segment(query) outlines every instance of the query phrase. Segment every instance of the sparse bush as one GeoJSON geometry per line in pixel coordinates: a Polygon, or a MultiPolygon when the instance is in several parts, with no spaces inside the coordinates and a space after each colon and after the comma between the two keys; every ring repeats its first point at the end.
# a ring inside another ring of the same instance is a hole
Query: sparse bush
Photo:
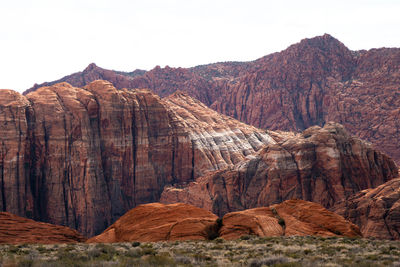
{"type": "Polygon", "coordinates": [[[259,267],[264,265],[269,266],[280,264],[288,262],[288,260],[286,257],[280,256],[270,256],[260,259],[255,259],[250,262],[250,266],[253,267],[259,267]]]}
{"type": "Polygon", "coordinates": [[[279,218],[278,223],[280,225],[283,227],[285,227],[285,222],[283,218],[279,218]]]}
{"type": "Polygon", "coordinates": [[[133,241],[135,242],[132,242],[132,247],[137,247],[141,245],[141,243],[137,241],[133,241]]]}
{"type": "Polygon", "coordinates": [[[216,223],[208,225],[205,229],[206,236],[208,240],[213,240],[218,237],[219,237],[219,231],[223,224],[223,222],[221,218],[219,218],[214,222],[216,223]]]}

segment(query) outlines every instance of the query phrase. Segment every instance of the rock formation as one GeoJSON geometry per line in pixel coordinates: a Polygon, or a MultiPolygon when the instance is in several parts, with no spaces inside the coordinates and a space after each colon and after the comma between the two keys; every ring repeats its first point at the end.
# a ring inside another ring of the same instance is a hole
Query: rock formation
{"type": "Polygon", "coordinates": [[[224,216],[222,222],[222,227],[219,233],[221,238],[228,239],[236,239],[244,235],[255,235],[264,237],[273,236],[326,236],[338,236],[357,237],[361,236],[359,228],[342,217],[334,213],[327,210],[318,204],[311,202],[299,200],[288,200],[280,204],[276,204],[269,207],[262,207],[235,212],[229,213],[224,216]]]}
{"type": "Polygon", "coordinates": [[[43,244],[66,243],[84,242],[86,239],[79,233],[75,230],[65,227],[36,221],[17,216],[7,212],[0,212],[0,244],[8,244],[39,243],[43,244]]]}
{"type": "Polygon", "coordinates": [[[87,243],[110,243],[136,241],[149,242],[183,240],[207,240],[208,236],[207,229],[214,224],[218,217],[210,212],[190,205],[180,203],[176,204],[166,205],[158,203],[152,203],[139,206],[129,211],[108,228],[101,234],[89,239],[87,243]]]}
{"type": "MultiPolygon", "coordinates": [[[[124,73],[105,70],[91,64],[82,72],[71,75],[45,85],[66,81],[75,86],[82,86],[98,78],[111,81],[117,88],[149,88],[161,96],[166,96],[179,89],[198,99],[218,111],[255,126],[272,130],[301,131],[313,125],[323,126],[327,121],[334,121],[342,124],[353,134],[372,143],[400,163],[400,94],[399,90],[400,76],[400,48],[386,48],[356,51],[351,51],[330,35],[325,35],[303,40],[278,53],[271,54],[251,62],[230,62],[205,65],[187,69],[183,68],[157,67],[147,72],[139,71],[124,73]]],[[[28,91],[36,90],[38,85],[28,91]]]]}
{"type": "Polygon", "coordinates": [[[322,128],[315,126],[305,130],[301,134],[270,132],[276,143],[271,143],[261,150],[255,155],[237,164],[232,168],[211,172],[186,185],[165,188],[160,201],[164,203],[183,202],[207,209],[220,216],[229,212],[271,205],[293,198],[316,202],[327,208],[361,190],[375,187],[398,176],[398,169],[394,162],[387,156],[375,150],[367,143],[350,135],[341,125],[334,123],[328,123],[322,128]]]}
{"type": "Polygon", "coordinates": [[[165,185],[190,181],[206,172],[230,167],[261,148],[266,143],[275,142],[266,132],[244,124],[213,111],[198,101],[178,92],[164,100],[147,90],[117,90],[110,82],[96,81],[83,88],[74,87],[66,83],[41,88],[24,96],[9,90],[0,90],[0,206],[1,210],[47,222],[71,227],[88,236],[98,234],[127,211],[139,204],[158,201],[165,185]]]}
{"type": "Polygon", "coordinates": [[[155,203],[141,205],[129,211],[101,234],[89,239],[87,243],[107,243],[137,241],[149,242],[183,240],[207,240],[219,237],[226,239],[236,239],[244,235],[256,235],[264,237],[275,236],[311,235],[316,236],[341,236],[356,237],[361,236],[358,227],[340,216],[315,203],[299,200],[290,200],[276,205],[229,213],[224,216],[220,222],[217,216],[208,211],[186,204],[181,203],[166,205],[155,203]]]}
{"type": "Polygon", "coordinates": [[[332,209],[335,212],[343,216],[359,226],[364,237],[373,237],[383,239],[400,239],[400,179],[398,178],[387,182],[373,189],[367,189],[362,191],[335,205],[332,209]]]}

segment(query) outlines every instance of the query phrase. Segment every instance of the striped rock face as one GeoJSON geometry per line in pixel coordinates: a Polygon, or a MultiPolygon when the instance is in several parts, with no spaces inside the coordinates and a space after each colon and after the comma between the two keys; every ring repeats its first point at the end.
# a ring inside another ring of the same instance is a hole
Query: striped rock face
{"type": "Polygon", "coordinates": [[[364,237],[371,237],[385,239],[389,239],[400,240],[400,178],[396,178],[381,185],[376,188],[366,189],[351,196],[347,199],[335,205],[331,210],[343,216],[348,220],[358,225],[364,237]]]}
{"type": "Polygon", "coordinates": [[[47,223],[39,222],[29,219],[17,216],[7,212],[0,212],[0,244],[25,244],[29,243],[38,244],[71,243],[83,242],[87,239],[75,230],[62,226],[55,225],[47,223]]]}
{"type": "Polygon", "coordinates": [[[264,131],[247,125],[213,111],[198,101],[178,92],[164,100],[147,90],[117,90],[111,83],[104,81],[95,81],[83,88],[74,87],[66,83],[41,88],[25,96],[9,90],[0,90],[0,166],[1,182],[0,206],[1,210],[47,222],[72,227],[89,236],[99,233],[130,209],[140,204],[158,201],[165,185],[189,182],[208,172],[232,167],[253,154],[267,144],[276,142],[264,131]]]}
{"type": "Polygon", "coordinates": [[[279,132],[269,132],[275,141],[267,145],[254,155],[237,164],[232,168],[208,173],[187,185],[171,187],[166,187],[161,198],[161,202],[168,203],[183,202],[207,209],[220,216],[229,212],[270,205],[294,198],[316,202],[327,208],[331,208],[336,203],[343,200],[361,190],[378,186],[393,178],[398,176],[398,169],[394,161],[387,156],[373,149],[371,145],[352,136],[339,124],[333,123],[327,123],[323,128],[316,126],[310,128],[299,134],[279,132]]]}

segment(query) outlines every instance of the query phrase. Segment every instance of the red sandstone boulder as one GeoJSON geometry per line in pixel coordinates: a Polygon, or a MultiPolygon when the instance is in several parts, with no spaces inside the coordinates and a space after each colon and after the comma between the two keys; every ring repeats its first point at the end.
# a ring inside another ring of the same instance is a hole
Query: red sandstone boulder
{"type": "Polygon", "coordinates": [[[244,235],[255,235],[264,237],[273,236],[324,236],[322,237],[335,236],[360,237],[361,233],[357,226],[346,220],[342,217],[325,209],[321,205],[311,202],[299,200],[288,200],[280,204],[273,205],[269,207],[262,207],[229,213],[224,216],[222,222],[223,226],[220,230],[220,237],[227,239],[236,239],[244,235]]]}
{"type": "Polygon", "coordinates": [[[61,243],[68,243],[83,242],[87,239],[75,230],[65,227],[36,221],[17,216],[7,212],[0,212],[0,244],[11,244],[34,243],[48,244],[61,243]]]}
{"type": "Polygon", "coordinates": [[[91,238],[86,242],[91,243],[108,243],[134,241],[152,242],[161,241],[186,240],[208,240],[208,234],[207,230],[215,224],[217,216],[205,210],[189,205],[180,203],[176,204],[166,205],[158,203],[152,203],[139,206],[129,211],[108,228],[100,235],[91,238]]]}

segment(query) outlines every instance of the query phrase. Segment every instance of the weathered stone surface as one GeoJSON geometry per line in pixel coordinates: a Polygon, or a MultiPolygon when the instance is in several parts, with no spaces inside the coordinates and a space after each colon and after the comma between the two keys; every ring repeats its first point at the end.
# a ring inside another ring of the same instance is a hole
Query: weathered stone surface
{"type": "Polygon", "coordinates": [[[107,81],[95,81],[83,88],[78,88],[65,83],[41,88],[24,96],[11,91],[0,91],[0,142],[1,206],[2,210],[44,221],[77,229],[87,236],[98,234],[127,211],[139,204],[158,201],[165,184],[184,183],[208,172],[230,167],[261,148],[266,143],[275,142],[266,132],[244,124],[213,111],[198,101],[178,92],[163,101],[149,90],[118,90],[107,81]]]}
{"type": "Polygon", "coordinates": [[[243,235],[274,236],[310,235],[319,236],[345,236],[352,237],[361,236],[358,227],[340,216],[327,210],[318,204],[300,200],[289,200],[280,204],[235,212],[229,213],[224,216],[220,225],[217,220],[217,216],[208,211],[186,204],[181,203],[166,205],[155,203],[141,205],[129,211],[101,234],[91,238],[86,242],[93,243],[105,243],[139,241],[148,242],[182,240],[205,240],[219,236],[225,239],[236,239],[243,235]]]}
{"type": "Polygon", "coordinates": [[[26,167],[26,152],[29,148],[28,135],[28,119],[31,113],[30,103],[27,99],[18,93],[11,90],[0,90],[0,181],[1,185],[0,204],[0,210],[4,211],[8,207],[8,211],[14,213],[18,213],[26,216],[26,212],[32,209],[33,203],[30,197],[26,198],[25,193],[30,188],[29,178],[25,175],[26,167]]]}
{"type": "Polygon", "coordinates": [[[60,243],[67,243],[84,242],[86,239],[79,233],[75,230],[62,226],[39,222],[14,215],[7,212],[0,212],[0,244],[12,244],[35,243],[49,244],[60,243]]]}
{"type": "Polygon", "coordinates": [[[45,85],[66,81],[75,86],[82,86],[96,79],[105,79],[110,81],[118,88],[149,88],[161,96],[166,96],[180,89],[218,111],[255,126],[272,130],[301,131],[313,125],[322,125],[331,120],[342,124],[353,134],[372,143],[400,163],[400,95],[399,91],[400,75],[400,48],[386,48],[356,51],[351,51],[330,35],[325,35],[303,40],[278,53],[271,54],[251,62],[229,62],[204,65],[186,69],[184,68],[157,67],[147,72],[120,73],[102,69],[92,64],[82,72],[71,75],[45,85]]]}
{"type": "Polygon", "coordinates": [[[190,205],[180,203],[176,204],[166,205],[158,203],[147,204],[141,205],[129,211],[108,228],[100,235],[91,238],[86,242],[91,243],[107,243],[137,241],[150,242],[163,241],[186,240],[207,240],[208,236],[207,229],[213,225],[218,217],[210,212],[190,205]]]}
{"type": "Polygon", "coordinates": [[[328,123],[322,128],[317,126],[309,128],[301,134],[269,132],[277,143],[271,143],[255,155],[235,165],[235,167],[209,173],[186,185],[165,188],[160,201],[164,203],[183,202],[207,209],[220,216],[232,211],[236,211],[278,203],[293,198],[316,202],[327,208],[361,190],[378,186],[398,176],[398,169],[394,162],[387,156],[373,149],[369,144],[349,135],[341,125],[334,123],[328,123]]]}
{"type": "Polygon", "coordinates": [[[346,200],[339,203],[332,208],[333,211],[343,216],[359,226],[364,237],[372,237],[384,239],[400,239],[400,179],[398,178],[387,182],[373,189],[367,189],[357,193],[346,200]]]}
{"type": "Polygon", "coordinates": [[[354,237],[361,236],[359,228],[351,222],[347,221],[342,217],[324,208],[320,205],[315,203],[301,200],[287,200],[282,203],[273,205],[269,207],[262,207],[229,213],[224,216],[222,222],[223,225],[219,232],[221,237],[225,239],[236,239],[244,235],[255,235],[264,237],[273,236],[306,236],[310,235],[315,236],[341,236],[354,237]]]}

